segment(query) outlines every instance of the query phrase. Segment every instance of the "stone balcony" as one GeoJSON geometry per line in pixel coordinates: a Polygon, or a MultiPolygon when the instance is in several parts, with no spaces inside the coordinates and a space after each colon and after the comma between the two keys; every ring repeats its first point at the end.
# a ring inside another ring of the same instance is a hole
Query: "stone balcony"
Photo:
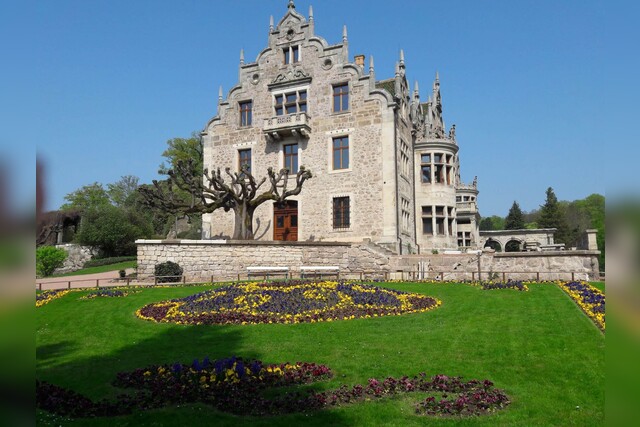
{"type": "Polygon", "coordinates": [[[302,113],[291,114],[273,117],[264,119],[263,130],[268,142],[277,141],[287,136],[301,136],[309,139],[310,133],[309,118],[306,113],[302,112],[302,113]]]}
{"type": "Polygon", "coordinates": [[[478,212],[476,202],[456,202],[456,207],[458,214],[471,213],[476,214],[474,213],[478,212]]]}

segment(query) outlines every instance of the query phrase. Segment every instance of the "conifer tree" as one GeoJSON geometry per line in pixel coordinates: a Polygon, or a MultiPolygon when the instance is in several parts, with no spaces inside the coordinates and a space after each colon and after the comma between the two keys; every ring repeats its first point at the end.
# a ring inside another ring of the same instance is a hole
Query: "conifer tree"
{"type": "Polygon", "coordinates": [[[505,220],[505,229],[509,230],[524,229],[525,225],[523,213],[518,204],[517,201],[514,201],[505,220]]]}
{"type": "Polygon", "coordinates": [[[540,214],[538,222],[538,226],[541,228],[556,228],[555,239],[556,243],[571,243],[567,242],[569,235],[569,228],[565,216],[565,212],[562,210],[557,198],[552,188],[550,186],[546,191],[546,199],[545,204],[541,206],[540,214]]]}

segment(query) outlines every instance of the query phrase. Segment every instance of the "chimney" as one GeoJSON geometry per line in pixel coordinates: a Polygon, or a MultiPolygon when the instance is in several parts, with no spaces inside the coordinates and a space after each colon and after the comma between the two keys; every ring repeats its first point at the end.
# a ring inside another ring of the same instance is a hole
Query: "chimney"
{"type": "Polygon", "coordinates": [[[365,62],[365,55],[361,54],[359,54],[354,56],[354,60],[355,64],[363,68],[364,68],[365,62]]]}

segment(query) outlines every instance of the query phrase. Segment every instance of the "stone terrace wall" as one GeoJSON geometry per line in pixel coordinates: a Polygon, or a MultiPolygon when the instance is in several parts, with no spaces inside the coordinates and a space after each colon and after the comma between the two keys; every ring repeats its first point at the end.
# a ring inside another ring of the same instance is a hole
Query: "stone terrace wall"
{"type": "Polygon", "coordinates": [[[389,270],[389,259],[382,250],[369,243],[301,242],[233,241],[213,240],[137,240],[138,272],[139,280],[154,276],[154,265],[167,261],[177,262],[183,269],[187,280],[219,280],[236,278],[238,274],[245,276],[247,272],[246,267],[253,266],[278,266],[289,267],[292,274],[298,277],[301,266],[339,266],[341,273],[368,271],[384,272],[389,270]]]}
{"type": "Polygon", "coordinates": [[[534,279],[538,277],[542,280],[555,280],[559,279],[568,280],[573,277],[577,280],[599,280],[598,251],[572,251],[527,252],[509,253],[495,253],[489,252],[461,254],[405,255],[391,257],[391,277],[396,278],[404,277],[439,278],[443,280],[465,280],[478,279],[478,270],[482,273],[482,279],[487,279],[491,276],[500,280],[504,279],[534,279]]]}
{"type": "Polygon", "coordinates": [[[187,280],[220,280],[237,278],[238,274],[245,277],[249,266],[287,266],[296,278],[300,273],[300,266],[338,266],[344,277],[362,272],[377,272],[381,275],[388,271],[390,278],[425,278],[447,280],[465,280],[478,279],[478,270],[482,272],[482,279],[488,279],[491,275],[500,280],[504,277],[508,279],[534,279],[539,276],[541,280],[571,279],[572,275],[577,280],[599,280],[598,251],[564,251],[542,252],[500,253],[487,252],[459,254],[411,255],[394,255],[370,242],[350,243],[326,242],[295,242],[200,240],[138,240],[137,244],[138,250],[138,275],[140,279],[153,277],[155,265],[167,261],[176,262],[183,267],[187,280]]]}

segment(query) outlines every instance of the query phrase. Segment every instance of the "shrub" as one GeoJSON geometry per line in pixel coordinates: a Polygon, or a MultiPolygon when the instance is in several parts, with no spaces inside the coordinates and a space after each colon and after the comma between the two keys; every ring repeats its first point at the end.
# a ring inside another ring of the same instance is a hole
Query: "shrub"
{"type": "Polygon", "coordinates": [[[170,261],[166,261],[166,262],[155,265],[155,276],[158,277],[157,281],[161,283],[170,282],[174,282],[179,280],[183,273],[183,269],[176,263],[170,261]]]}
{"type": "Polygon", "coordinates": [[[106,258],[92,259],[84,263],[83,268],[95,267],[114,264],[122,262],[133,261],[137,260],[137,256],[126,256],[122,257],[112,257],[106,258]]]}
{"type": "Polygon", "coordinates": [[[62,267],[67,256],[67,252],[63,249],[52,246],[43,246],[36,249],[36,270],[38,275],[46,277],[52,275],[56,269],[62,267]]]}

